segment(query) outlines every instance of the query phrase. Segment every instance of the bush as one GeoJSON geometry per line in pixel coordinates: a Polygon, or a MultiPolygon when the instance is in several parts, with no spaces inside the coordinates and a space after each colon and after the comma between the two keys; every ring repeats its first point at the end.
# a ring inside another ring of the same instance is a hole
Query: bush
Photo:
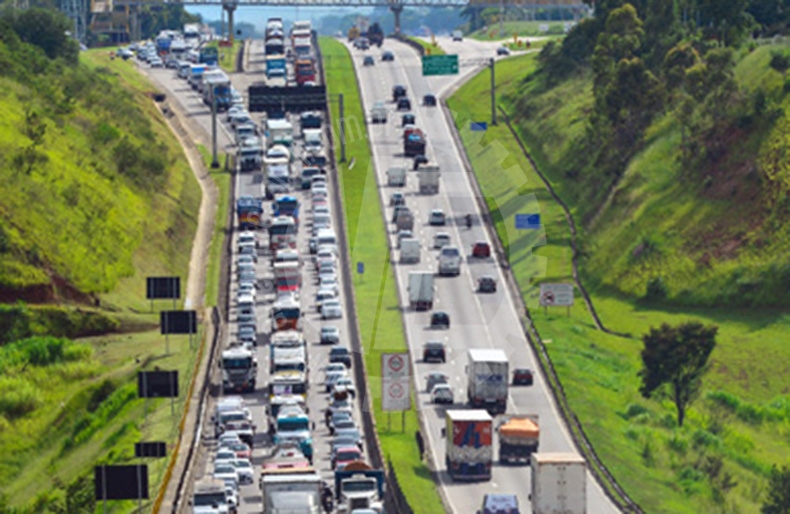
{"type": "Polygon", "coordinates": [[[5,376],[7,377],[0,377],[0,415],[10,420],[19,418],[34,411],[42,402],[41,394],[36,387],[24,379],[5,376]]]}
{"type": "Polygon", "coordinates": [[[657,301],[665,299],[668,295],[669,289],[662,277],[658,276],[651,279],[647,284],[644,299],[650,301],[657,301]]]}
{"type": "Polygon", "coordinates": [[[688,440],[679,434],[674,432],[671,437],[667,441],[667,447],[671,450],[680,455],[685,455],[687,451],[688,447],[688,440]]]}
{"type": "Polygon", "coordinates": [[[706,448],[718,448],[721,444],[721,440],[716,436],[712,434],[705,430],[697,429],[692,433],[691,437],[692,443],[695,448],[705,447],[706,448]]]}

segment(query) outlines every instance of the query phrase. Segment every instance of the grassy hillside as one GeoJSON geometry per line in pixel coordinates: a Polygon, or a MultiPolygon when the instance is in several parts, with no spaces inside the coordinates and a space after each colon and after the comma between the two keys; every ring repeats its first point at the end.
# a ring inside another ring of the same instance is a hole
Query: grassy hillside
{"type": "Polygon", "coordinates": [[[417,43],[425,49],[427,55],[444,55],[446,52],[437,44],[432,43],[420,37],[410,37],[408,38],[417,43]]]}
{"type": "Polygon", "coordinates": [[[87,300],[88,296],[100,296],[106,307],[117,309],[150,310],[141,293],[145,275],[182,274],[188,261],[201,192],[179,148],[153,103],[145,96],[152,89],[138,77],[131,62],[110,61],[107,52],[82,53],[82,63],[74,68],[50,60],[26,44],[17,49],[0,42],[0,61],[4,66],[0,81],[0,187],[4,191],[0,214],[0,301],[26,300],[36,302],[68,299],[87,300]]]}
{"type": "MultiPolygon", "coordinates": [[[[585,117],[592,104],[590,80],[581,76],[548,90],[525,78],[535,69],[534,55],[510,59],[497,64],[498,93],[534,159],[571,210],[580,229],[583,254],[579,270],[605,326],[639,337],[653,325],[695,320],[719,325],[718,342],[700,399],[693,405],[683,429],[676,426],[674,408],[667,398],[643,400],[638,391],[640,340],[611,336],[596,330],[584,305],[579,301],[567,318],[564,313],[531,309],[534,321],[547,346],[571,404],[602,459],[634,499],[649,513],[758,513],[770,465],[790,460],[787,438],[790,431],[787,334],[789,329],[783,280],[786,217],[774,208],[772,182],[762,177],[770,161],[773,170],[784,170],[788,162],[774,150],[786,140],[788,125],[784,113],[774,124],[759,124],[732,142],[727,155],[703,174],[699,184],[679,170],[679,135],[671,115],[653,122],[645,148],[628,163],[626,174],[609,202],[605,182],[583,158],[588,155],[580,145],[587,127],[585,117]],[[669,298],[659,304],[643,301],[647,280],[658,273],[669,287],[669,298]],[[767,298],[778,307],[748,307],[753,298],[767,298]],[[728,303],[738,289],[746,306],[736,308],[728,303]],[[705,251],[715,255],[705,266],[698,265],[705,251]],[[771,280],[760,275],[760,270],[773,270],[771,280]],[[751,234],[759,234],[764,243],[754,244],[751,234]]],[[[467,150],[490,206],[507,206],[507,211],[499,211],[498,234],[511,249],[511,263],[529,304],[535,283],[571,280],[569,231],[559,206],[549,196],[507,130],[497,126],[482,136],[463,127],[466,120],[486,119],[488,112],[475,101],[488,88],[488,74],[484,72],[465,85],[451,100],[467,150]],[[544,275],[529,279],[543,269],[539,261],[522,257],[539,241],[526,240],[523,233],[512,233],[513,215],[531,192],[537,196],[546,231],[546,244],[533,252],[547,259],[544,275]]],[[[771,48],[761,48],[741,56],[735,71],[742,87],[750,91],[763,86],[769,98],[790,114],[788,98],[781,93],[782,77],[767,68],[771,48]]]]}
{"type": "Polygon", "coordinates": [[[505,21],[503,24],[503,33],[501,36],[499,30],[500,26],[498,22],[492,23],[486,27],[469,34],[468,37],[480,40],[489,40],[510,39],[516,33],[519,37],[528,36],[533,36],[562,35],[564,32],[564,22],[552,21],[505,21]],[[540,31],[543,25],[549,26],[547,31],[540,31]]]}

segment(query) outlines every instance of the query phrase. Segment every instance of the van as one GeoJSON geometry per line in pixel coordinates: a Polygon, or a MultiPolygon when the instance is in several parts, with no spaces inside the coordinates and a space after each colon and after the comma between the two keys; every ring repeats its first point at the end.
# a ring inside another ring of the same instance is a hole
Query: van
{"type": "Polygon", "coordinates": [[[255,306],[255,301],[251,295],[246,295],[239,298],[238,301],[238,321],[242,323],[254,321],[256,319],[255,306]]]}
{"type": "Polygon", "coordinates": [[[334,231],[329,229],[318,231],[317,236],[317,246],[325,246],[323,245],[337,246],[337,239],[336,235],[334,231]]]}
{"type": "Polygon", "coordinates": [[[439,256],[437,257],[438,261],[438,275],[459,275],[461,266],[461,254],[458,248],[454,246],[444,246],[441,250],[439,256]]]}
{"type": "Polygon", "coordinates": [[[256,137],[257,127],[253,124],[244,124],[236,127],[235,136],[236,145],[240,145],[242,141],[248,138],[256,137]]]}
{"type": "Polygon", "coordinates": [[[322,133],[320,129],[303,129],[304,142],[305,150],[310,151],[312,150],[319,151],[323,148],[322,133]]]}
{"type": "Polygon", "coordinates": [[[180,62],[178,67],[177,70],[177,76],[180,78],[185,79],[188,77],[190,68],[191,67],[191,63],[187,62],[180,62]]]}
{"type": "Polygon", "coordinates": [[[458,30],[457,30],[452,33],[452,41],[456,42],[457,41],[459,42],[463,40],[463,35],[462,31],[458,30]]]}

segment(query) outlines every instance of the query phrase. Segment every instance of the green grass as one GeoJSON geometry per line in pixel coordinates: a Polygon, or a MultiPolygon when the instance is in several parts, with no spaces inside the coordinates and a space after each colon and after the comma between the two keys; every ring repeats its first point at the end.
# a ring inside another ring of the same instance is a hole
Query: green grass
{"type": "MultiPolygon", "coordinates": [[[[390,351],[407,351],[401,318],[395,279],[390,268],[385,224],[381,212],[376,179],[366,134],[360,138],[360,131],[348,123],[346,128],[347,140],[347,163],[340,164],[337,172],[341,186],[352,263],[363,262],[365,266],[365,275],[354,275],[353,283],[368,376],[378,434],[384,456],[391,459],[401,487],[415,513],[438,514],[443,511],[430,471],[419,457],[413,432],[419,429],[416,410],[409,410],[405,416],[405,432],[400,431],[400,414],[392,414],[392,431],[388,430],[388,415],[381,411],[380,376],[381,353],[390,351]]],[[[319,42],[327,64],[326,77],[329,95],[344,94],[345,112],[346,119],[366,120],[361,104],[353,64],[347,51],[341,43],[331,38],[322,37],[319,42]]],[[[330,103],[334,132],[338,133],[337,121],[339,116],[337,103],[330,103]]],[[[363,120],[360,130],[365,131],[363,120]]]]}
{"type": "Polygon", "coordinates": [[[216,47],[218,48],[219,56],[219,64],[222,69],[229,73],[236,72],[236,59],[243,41],[239,39],[234,38],[234,42],[232,47],[218,47],[219,41],[212,41],[206,46],[216,47]]]}
{"type": "Polygon", "coordinates": [[[531,50],[533,51],[541,49],[549,43],[553,41],[560,43],[565,36],[549,36],[544,38],[529,41],[523,38],[519,38],[515,43],[512,39],[504,44],[512,51],[531,50]]]}
{"type": "MultiPolygon", "coordinates": [[[[602,278],[627,268],[629,247],[620,240],[635,239],[650,222],[665,237],[658,240],[665,252],[673,251],[664,221],[684,220],[690,227],[704,225],[705,215],[722,215],[724,207],[714,205],[692,189],[679,187],[673,174],[677,146],[671,123],[661,119],[655,124],[650,145],[631,162],[621,192],[630,209],[616,202],[606,210],[594,228],[582,232],[590,257],[582,263],[582,274],[602,321],[611,329],[640,336],[654,325],[694,320],[719,325],[718,345],[712,356],[711,371],[705,376],[702,397],[694,404],[682,429],[675,427],[675,411],[668,399],[645,400],[638,394],[641,341],[608,335],[596,330],[579,296],[569,318],[564,312],[531,308],[534,324],[543,337],[572,407],[602,460],[628,492],[648,513],[758,512],[769,466],[790,459],[787,439],[790,429],[787,405],[787,340],[790,318],[780,310],[657,306],[645,305],[602,278]],[[712,479],[705,464],[705,458],[722,459],[723,471],[712,479]],[[722,485],[722,474],[730,474],[737,484],[727,492],[722,485]]],[[[509,250],[510,262],[529,306],[535,307],[534,286],[540,282],[569,281],[571,273],[568,227],[559,207],[547,193],[506,129],[490,126],[483,137],[465,127],[466,120],[487,120],[488,108],[476,100],[487,91],[489,76],[485,71],[463,86],[448,103],[457,114],[461,135],[482,188],[495,215],[497,232],[509,250]],[[514,233],[512,216],[516,212],[541,212],[547,242],[533,252],[546,263],[530,257],[530,249],[539,242],[537,235],[514,233]],[[530,194],[534,194],[540,209],[535,209],[530,194]]],[[[528,105],[515,99],[520,94],[530,95],[530,87],[521,81],[534,67],[534,55],[499,61],[496,71],[499,100],[511,111],[529,106],[517,128],[532,154],[570,208],[577,223],[594,209],[584,202],[601,198],[583,190],[584,182],[567,177],[568,157],[584,130],[583,114],[590,104],[589,83],[582,77],[540,94],[528,105]]],[[[782,83],[763,71],[767,50],[759,49],[738,64],[738,77],[764,79],[772,95],[782,83]]],[[[741,151],[754,150],[748,140],[741,151]]],[[[784,233],[776,232],[779,245],[784,233]]]]}
{"type": "Polygon", "coordinates": [[[467,36],[478,40],[496,40],[512,38],[516,33],[519,37],[528,36],[533,37],[555,35],[560,35],[564,34],[564,22],[550,21],[505,21],[503,24],[503,35],[499,33],[500,26],[498,22],[489,24],[486,29],[481,29],[472,33],[467,36]],[[540,32],[540,25],[548,25],[549,28],[547,32],[540,32]]]}
{"type": "Polygon", "coordinates": [[[436,43],[428,42],[421,38],[417,37],[409,37],[407,38],[417,43],[425,49],[426,55],[444,55],[446,52],[436,43]]]}
{"type": "MultiPolygon", "coordinates": [[[[217,188],[218,196],[214,227],[209,254],[209,261],[207,271],[205,294],[205,304],[209,307],[216,306],[219,298],[219,288],[223,249],[223,245],[225,233],[228,228],[228,214],[232,175],[221,168],[213,171],[210,166],[212,159],[211,153],[204,145],[199,145],[198,148],[217,188]]],[[[223,162],[222,156],[218,154],[218,161],[223,162]]]]}

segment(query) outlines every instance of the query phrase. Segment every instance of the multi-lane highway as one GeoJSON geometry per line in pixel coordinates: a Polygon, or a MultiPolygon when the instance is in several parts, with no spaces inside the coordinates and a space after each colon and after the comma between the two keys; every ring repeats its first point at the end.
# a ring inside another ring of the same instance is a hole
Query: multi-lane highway
{"type": "MultiPolygon", "coordinates": [[[[409,181],[404,189],[407,205],[415,215],[415,235],[421,242],[422,256],[420,264],[401,264],[397,262],[398,251],[393,251],[394,266],[403,300],[408,299],[407,285],[409,271],[435,270],[437,251],[433,250],[433,237],[438,232],[449,232],[453,243],[460,248],[465,256],[461,275],[453,278],[438,277],[434,308],[449,312],[452,322],[450,330],[440,332],[428,330],[429,314],[403,306],[408,342],[414,362],[418,406],[428,429],[426,436],[432,460],[439,472],[441,484],[453,512],[466,513],[479,504],[484,494],[493,492],[518,494],[521,506],[529,505],[529,467],[503,467],[495,463],[491,482],[455,483],[445,472],[445,442],[441,436],[446,408],[433,405],[425,389],[425,375],[431,371],[439,370],[449,375],[456,394],[456,405],[465,402],[465,371],[467,350],[474,348],[501,348],[508,354],[511,367],[538,368],[525,339],[513,301],[507,293],[499,265],[492,259],[475,259],[468,256],[474,242],[488,240],[487,232],[480,224],[480,216],[468,177],[446,120],[437,107],[423,107],[420,102],[426,93],[444,93],[452,85],[447,77],[423,78],[418,52],[403,43],[387,40],[382,48],[362,51],[349,47],[360,79],[362,100],[367,113],[376,101],[387,101],[393,112],[392,89],[397,83],[406,87],[417,125],[427,133],[427,156],[441,168],[441,186],[438,195],[418,194],[416,173],[409,173],[409,181]],[[442,339],[449,349],[447,364],[426,364],[420,361],[423,342],[442,339]],[[477,278],[484,275],[496,276],[500,286],[495,294],[475,293],[477,278]],[[428,214],[437,207],[445,212],[448,225],[443,227],[428,226],[428,214]],[[395,54],[395,62],[381,62],[380,53],[387,49],[395,54]],[[376,65],[362,66],[363,55],[376,56],[376,65]],[[473,226],[468,230],[463,220],[467,214],[472,214],[473,226]]],[[[574,447],[542,376],[538,374],[532,387],[511,387],[507,413],[538,414],[541,428],[540,450],[546,452],[574,452],[574,447]]],[[[406,165],[411,168],[412,160],[403,157],[401,119],[400,113],[391,112],[386,125],[368,125],[371,148],[380,184],[386,184],[385,172],[389,167],[406,165]]],[[[588,512],[608,513],[617,511],[588,472],[587,488],[588,512]]],[[[379,187],[380,200],[389,207],[389,195],[399,188],[379,187]]],[[[390,244],[396,248],[394,225],[390,226],[390,244]]],[[[493,50],[479,49],[475,51],[493,56],[493,50]]],[[[387,218],[393,211],[387,206],[387,218]]]]}

